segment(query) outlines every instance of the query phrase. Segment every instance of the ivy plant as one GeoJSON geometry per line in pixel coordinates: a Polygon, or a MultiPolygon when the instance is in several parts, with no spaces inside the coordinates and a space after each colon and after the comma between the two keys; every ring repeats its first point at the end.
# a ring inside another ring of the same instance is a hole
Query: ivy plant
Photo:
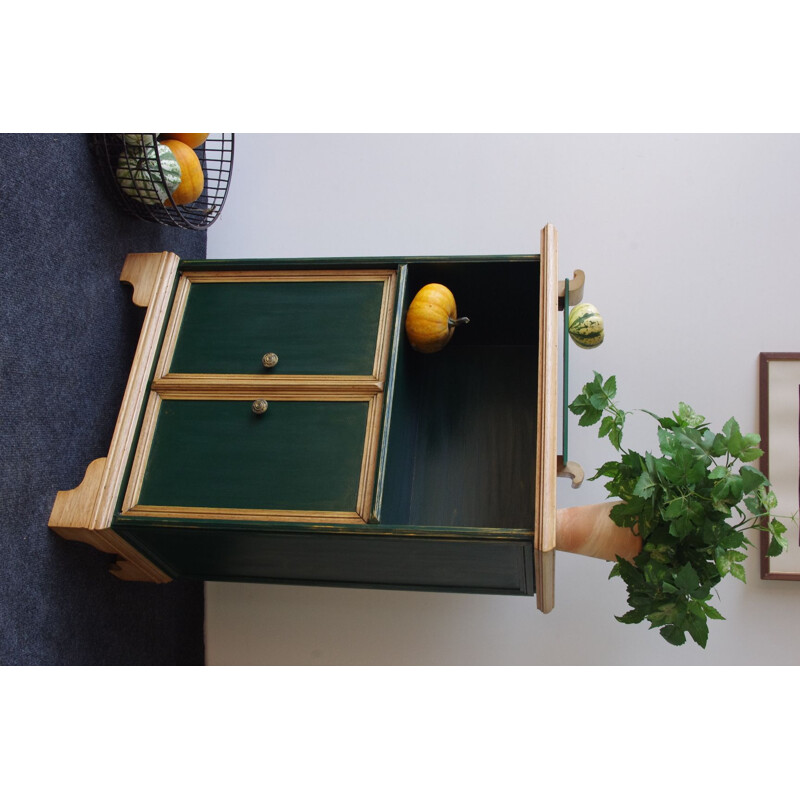
{"type": "Polygon", "coordinates": [[[769,556],[777,556],[787,548],[785,524],[772,514],[778,503],[765,475],[751,464],[763,455],[758,434],[743,434],[735,418],[729,419],[718,433],[711,430],[705,419],[683,402],[672,416],[664,417],[642,410],[656,420],[660,454],[640,453],[622,447],[623,429],[630,412],[618,408],[614,401],[617,389],[615,376],[605,380],[597,371],[568,408],[579,417],[579,426],[599,425],[599,438],[607,437],[621,457],[603,464],[590,480],[605,478],[609,495],[621,501],[612,507],[611,518],[618,526],[631,529],[642,538],[642,551],[630,562],[618,556],[608,578],[618,576],[626,583],[630,611],[615,618],[626,624],[649,622],[669,644],[684,645],[687,634],[704,649],[708,638],[708,619],[725,619],[710,603],[716,585],[728,574],[744,582],[746,549],[752,545],[745,533],[752,529],[769,531],[769,556]]]}

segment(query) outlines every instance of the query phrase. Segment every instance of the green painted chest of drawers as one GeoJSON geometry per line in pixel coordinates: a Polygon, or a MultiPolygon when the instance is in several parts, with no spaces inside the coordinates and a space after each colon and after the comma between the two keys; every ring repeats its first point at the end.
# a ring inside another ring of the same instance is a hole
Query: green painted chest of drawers
{"type": "Polygon", "coordinates": [[[49,524],[62,537],[83,541],[118,556],[113,570],[120,579],[162,581],[178,578],[532,595],[543,612],[552,608],[555,535],[558,280],[555,229],[543,229],[540,254],[508,256],[202,261],[182,261],[172,253],[130,255],[120,278],[134,286],[134,302],[148,308],[109,453],[91,463],[80,487],[58,493],[49,524]],[[410,348],[403,328],[410,299],[431,281],[448,285],[469,322],[441,352],[424,355],[410,348]]]}

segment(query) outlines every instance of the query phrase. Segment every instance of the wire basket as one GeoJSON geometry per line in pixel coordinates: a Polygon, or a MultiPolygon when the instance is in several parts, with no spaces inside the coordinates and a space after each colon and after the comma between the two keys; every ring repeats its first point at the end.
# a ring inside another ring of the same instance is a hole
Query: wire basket
{"type": "Polygon", "coordinates": [[[90,143],[113,193],[124,209],[140,219],[165,225],[195,230],[205,230],[217,219],[225,203],[233,165],[234,145],[234,134],[209,134],[205,141],[193,149],[203,170],[204,184],[200,196],[192,202],[180,205],[173,202],[173,194],[180,179],[170,152],[157,140],[158,134],[129,134],[108,133],[91,135],[90,143]]]}

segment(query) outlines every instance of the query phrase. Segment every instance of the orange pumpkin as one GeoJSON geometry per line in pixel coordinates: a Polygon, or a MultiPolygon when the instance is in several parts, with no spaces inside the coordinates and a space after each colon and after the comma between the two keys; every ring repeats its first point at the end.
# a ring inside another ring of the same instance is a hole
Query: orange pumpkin
{"type": "MultiPolygon", "coordinates": [[[[160,143],[169,148],[175,157],[181,169],[181,181],[177,188],[172,191],[172,199],[176,205],[183,205],[191,203],[198,199],[202,193],[204,186],[204,175],[201,163],[197,155],[191,147],[181,141],[173,139],[166,139],[160,143]]],[[[172,205],[168,198],[164,204],[168,206],[172,205]]]]}
{"type": "Polygon", "coordinates": [[[209,135],[208,133],[162,133],[160,136],[162,140],[169,139],[181,141],[193,149],[197,147],[205,141],[209,135]]]}
{"type": "Polygon", "coordinates": [[[441,284],[431,283],[422,287],[413,298],[406,315],[405,326],[406,333],[412,348],[423,353],[432,353],[441,350],[449,343],[457,326],[468,323],[469,319],[465,317],[458,318],[455,299],[451,291],[441,284]]]}

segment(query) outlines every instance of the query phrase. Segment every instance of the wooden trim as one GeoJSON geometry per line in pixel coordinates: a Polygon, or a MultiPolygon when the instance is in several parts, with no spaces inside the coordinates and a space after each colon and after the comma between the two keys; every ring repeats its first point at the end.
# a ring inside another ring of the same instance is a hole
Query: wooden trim
{"type": "Polygon", "coordinates": [[[148,390],[147,386],[157,351],[160,335],[168,312],[170,288],[178,268],[179,258],[173,252],[130,254],[123,265],[120,280],[134,285],[133,300],[137,305],[146,305],[147,310],[107,457],[97,459],[90,464],[81,483],[75,489],[58,491],[48,524],[51,529],[64,538],[82,541],[104,552],[114,552],[122,558],[114,570],[119,577],[126,579],[165,582],[171,580],[166,574],[139,554],[111,529],[114,510],[121,488],[128,459],[133,443],[139,412],[148,390]]]}
{"type": "MultiPolygon", "coordinates": [[[[541,230],[540,287],[539,371],[537,411],[536,480],[534,549],[546,555],[556,549],[558,371],[557,366],[558,349],[557,332],[558,297],[557,290],[558,263],[557,258],[557,231],[551,223],[541,230]]],[[[537,608],[547,614],[554,607],[554,557],[537,557],[536,590],[537,608]]]]}
{"type": "MultiPolygon", "coordinates": [[[[584,270],[576,269],[573,274],[573,278],[570,279],[569,292],[569,305],[574,306],[581,302],[583,298],[585,282],[585,275],[584,270]]],[[[559,309],[563,309],[566,290],[566,284],[565,280],[560,280],[558,285],[559,309]]]]}
{"type": "Polygon", "coordinates": [[[371,510],[372,499],[374,495],[377,463],[381,429],[382,394],[377,394],[369,402],[366,427],[366,432],[359,485],[359,490],[356,510],[360,518],[364,521],[368,521],[371,510]]]}
{"type": "Polygon", "coordinates": [[[380,313],[374,364],[373,365],[373,376],[382,382],[385,380],[391,340],[393,316],[392,312],[396,295],[397,283],[397,275],[395,271],[390,271],[385,280],[384,285],[380,313]]]}
{"type": "Polygon", "coordinates": [[[387,355],[387,361],[384,369],[385,381],[385,389],[382,401],[383,407],[383,424],[380,445],[378,452],[379,461],[376,465],[376,476],[373,497],[373,508],[370,519],[374,522],[379,522],[381,517],[386,468],[386,457],[391,427],[393,402],[401,337],[404,332],[404,303],[408,274],[408,264],[399,264],[397,273],[395,293],[400,295],[400,300],[393,309],[394,313],[388,316],[388,328],[390,337],[387,355]]]}
{"type": "Polygon", "coordinates": [[[233,520],[243,521],[312,523],[321,524],[361,524],[366,522],[357,512],[249,509],[210,507],[196,507],[141,505],[136,505],[124,512],[124,516],[151,517],[170,519],[233,520]]]}
{"type": "Polygon", "coordinates": [[[384,383],[370,376],[337,376],[315,375],[280,376],[265,375],[185,374],[173,373],[153,382],[152,388],[166,398],[181,399],[247,399],[262,395],[285,399],[302,399],[312,393],[315,399],[364,399],[383,391],[384,383]]]}
{"type": "Polygon", "coordinates": [[[127,487],[121,508],[122,514],[135,505],[141,491],[146,467],[149,457],[157,420],[161,405],[161,396],[156,392],[152,391],[149,397],[142,424],[127,487]]]}
{"type": "Polygon", "coordinates": [[[175,295],[160,354],[154,377],[156,381],[166,375],[169,371],[179,331],[181,326],[190,288],[190,281],[183,275],[179,277],[175,295]]]}
{"type": "Polygon", "coordinates": [[[312,270],[268,270],[246,270],[216,271],[210,270],[185,272],[181,275],[193,283],[240,282],[252,283],[259,282],[330,282],[351,281],[374,282],[381,280],[385,281],[392,278],[394,271],[389,269],[359,270],[312,270]]]}
{"type": "MultiPolygon", "coordinates": [[[[766,477],[770,478],[770,452],[769,441],[770,437],[769,422],[769,365],[771,361],[800,361],[800,352],[761,352],[759,356],[759,407],[758,411],[759,431],[761,438],[760,447],[763,452],[759,462],[760,469],[766,477]]],[[[765,580],[792,581],[800,581],[800,572],[783,572],[773,571],[770,556],[767,555],[771,537],[768,531],[760,532],[760,577],[765,580]]],[[[767,524],[768,520],[764,519],[760,524],[767,524]]]]}

